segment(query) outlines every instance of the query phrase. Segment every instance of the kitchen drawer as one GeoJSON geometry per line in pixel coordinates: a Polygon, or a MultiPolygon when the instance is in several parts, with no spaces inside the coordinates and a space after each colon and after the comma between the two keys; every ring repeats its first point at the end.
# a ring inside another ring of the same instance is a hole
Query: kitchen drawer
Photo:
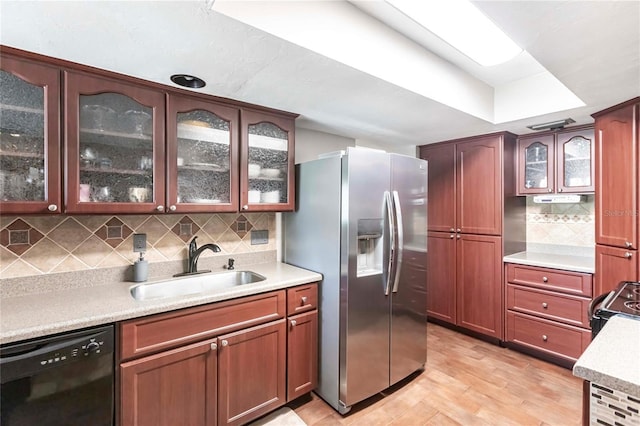
{"type": "Polygon", "coordinates": [[[230,332],[275,320],[285,316],[285,290],[266,293],[202,306],[125,321],[120,324],[120,351],[121,361],[198,341],[224,333],[230,332]]]}
{"type": "Polygon", "coordinates": [[[587,298],[564,294],[527,287],[507,284],[507,309],[544,317],[548,319],[555,320],[580,327],[589,328],[589,321],[587,311],[591,299],[587,298]]]}
{"type": "Polygon", "coordinates": [[[591,340],[591,330],[575,327],[560,323],[510,311],[507,311],[507,341],[515,343],[533,349],[548,353],[554,356],[573,361],[576,361],[589,344],[591,340]]]}
{"type": "Polygon", "coordinates": [[[317,308],[317,283],[314,283],[306,285],[290,288],[287,291],[287,315],[293,315],[315,309],[317,308]]]}
{"type": "Polygon", "coordinates": [[[535,287],[548,290],[559,291],[571,294],[591,297],[593,292],[592,289],[592,275],[587,273],[582,273],[529,266],[507,263],[507,282],[517,284],[535,287]]]}

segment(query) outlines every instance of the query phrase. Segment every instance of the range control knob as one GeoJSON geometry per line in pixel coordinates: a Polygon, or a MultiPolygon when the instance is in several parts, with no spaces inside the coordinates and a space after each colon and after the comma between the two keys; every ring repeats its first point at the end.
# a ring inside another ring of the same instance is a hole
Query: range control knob
{"type": "Polygon", "coordinates": [[[88,343],[85,348],[85,356],[88,356],[99,351],[100,350],[100,346],[97,342],[93,341],[89,343],[88,343]]]}

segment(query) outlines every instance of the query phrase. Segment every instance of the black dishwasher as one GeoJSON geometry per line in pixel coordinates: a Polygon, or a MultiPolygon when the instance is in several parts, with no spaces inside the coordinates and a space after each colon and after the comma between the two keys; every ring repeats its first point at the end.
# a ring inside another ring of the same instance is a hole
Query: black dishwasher
{"type": "Polygon", "coordinates": [[[110,325],[12,344],[8,344],[0,348],[0,426],[73,426],[78,425],[113,426],[114,412],[114,326],[110,325]]]}

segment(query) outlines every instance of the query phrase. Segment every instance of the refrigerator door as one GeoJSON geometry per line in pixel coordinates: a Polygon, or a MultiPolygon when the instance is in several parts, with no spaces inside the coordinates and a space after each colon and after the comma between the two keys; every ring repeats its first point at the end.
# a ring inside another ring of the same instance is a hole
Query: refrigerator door
{"type": "Polygon", "coordinates": [[[385,257],[389,240],[385,196],[390,186],[390,157],[384,152],[360,149],[350,149],[343,160],[342,222],[340,304],[340,404],[346,408],[389,387],[389,297],[385,295],[385,273],[388,263],[385,257]]]}
{"type": "Polygon", "coordinates": [[[427,248],[427,165],[426,161],[410,157],[391,154],[391,187],[397,224],[396,239],[398,245],[394,267],[395,272],[392,278],[391,307],[390,362],[390,385],[394,384],[417,370],[424,368],[427,348],[426,333],[426,315],[427,305],[426,280],[427,248]]]}

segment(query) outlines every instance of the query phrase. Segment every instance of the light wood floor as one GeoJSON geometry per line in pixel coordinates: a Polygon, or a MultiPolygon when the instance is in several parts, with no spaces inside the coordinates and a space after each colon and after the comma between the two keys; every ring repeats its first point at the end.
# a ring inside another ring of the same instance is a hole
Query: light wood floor
{"type": "Polygon", "coordinates": [[[400,386],[387,392],[385,396],[376,396],[353,407],[351,412],[342,417],[320,398],[314,394],[296,401],[289,406],[310,426],[331,425],[392,425],[396,426],[443,425],[581,425],[582,381],[572,375],[570,370],[537,359],[524,354],[479,340],[434,324],[428,323],[428,359],[425,371],[412,377],[400,386]]]}

